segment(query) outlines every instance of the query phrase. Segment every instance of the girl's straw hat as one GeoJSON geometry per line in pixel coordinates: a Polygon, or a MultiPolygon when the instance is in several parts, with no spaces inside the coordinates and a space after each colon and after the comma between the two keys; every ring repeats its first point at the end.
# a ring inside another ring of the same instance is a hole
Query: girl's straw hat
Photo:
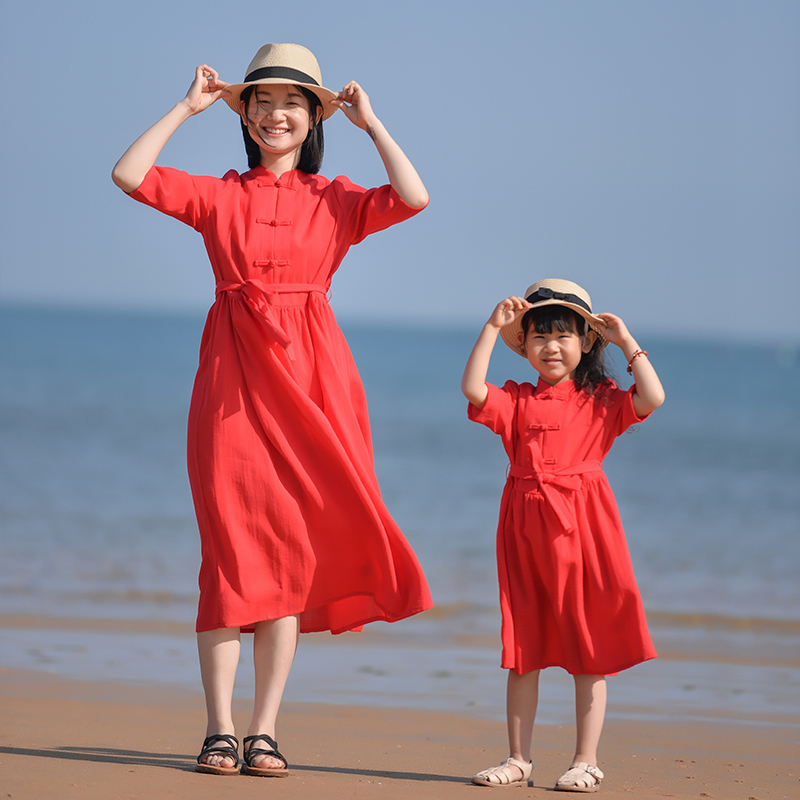
{"type": "Polygon", "coordinates": [[[329,104],[338,95],[322,86],[321,72],[317,60],[311,51],[300,45],[288,43],[284,44],[269,43],[260,48],[248,67],[243,83],[231,85],[225,89],[223,98],[238,115],[241,92],[248,86],[263,84],[295,84],[306,88],[318,96],[321,102],[323,115],[322,119],[328,118],[337,110],[337,106],[329,104]]]}
{"type": "MultiPolygon", "coordinates": [[[[592,313],[590,296],[584,289],[577,284],[570,281],[559,279],[544,279],[531,285],[525,292],[525,299],[535,308],[548,305],[560,305],[571,309],[583,317],[592,328],[597,330],[597,325],[604,322],[592,313]]],[[[513,350],[524,357],[526,355],[521,340],[523,313],[515,321],[501,328],[500,334],[504,342],[513,350]]]]}

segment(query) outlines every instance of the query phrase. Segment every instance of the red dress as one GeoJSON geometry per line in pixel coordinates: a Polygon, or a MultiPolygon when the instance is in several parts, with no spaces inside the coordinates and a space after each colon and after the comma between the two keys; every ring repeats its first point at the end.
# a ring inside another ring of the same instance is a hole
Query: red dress
{"type": "Polygon", "coordinates": [[[341,177],[333,180],[295,170],[278,178],[261,166],[241,175],[232,170],[222,178],[192,176],[173,169],[153,167],[132,197],[184,222],[202,234],[216,279],[216,299],[206,321],[188,420],[188,470],[202,544],[197,631],[237,626],[250,631],[258,621],[299,614],[301,630],[343,632],[375,620],[395,621],[432,607],[429,590],[415,555],[385,507],[376,480],[365,392],[348,346],[326,299],[331,278],[349,248],[368,235],[415,215],[389,186],[366,190],[341,177]]]}
{"type": "Polygon", "coordinates": [[[497,542],[503,645],[502,666],[522,674],[551,666],[560,666],[572,674],[608,675],[655,657],[617,506],[601,464],[617,436],[640,419],[633,410],[632,389],[625,392],[610,382],[589,396],[569,381],[553,386],[540,380],[537,386],[509,381],[501,388],[489,385],[489,396],[483,410],[469,404],[469,418],[500,434],[511,464],[502,497],[497,542]]]}

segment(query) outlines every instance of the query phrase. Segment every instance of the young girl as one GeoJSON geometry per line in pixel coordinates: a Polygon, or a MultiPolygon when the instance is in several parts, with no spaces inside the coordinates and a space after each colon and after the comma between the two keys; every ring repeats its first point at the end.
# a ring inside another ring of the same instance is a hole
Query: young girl
{"type": "Polygon", "coordinates": [[[595,792],[604,775],[597,767],[597,749],[605,712],[606,695],[605,676],[655,657],[616,505],[601,465],[616,436],[663,404],[664,392],[655,371],[619,317],[609,314],[592,315],[590,297],[580,286],[565,280],[542,280],[528,288],[524,298],[512,296],[499,303],[483,329],[470,356],[462,380],[462,391],[470,402],[468,416],[500,435],[511,463],[501,503],[497,545],[502,622],[502,666],[508,670],[507,711],[510,757],[498,766],[477,773],[472,780],[479,785],[506,785],[528,781],[531,775],[530,746],[537,705],[539,673],[542,668],[559,665],[575,677],[577,742],[572,764],[556,783],[556,790],[595,792]],[[490,358],[498,333],[513,350],[526,358],[539,375],[538,384],[508,382],[501,388],[485,383],[490,358]],[[636,382],[627,392],[620,389],[605,374],[602,351],[608,341],[622,348],[636,382]]]}
{"type": "Polygon", "coordinates": [[[357,82],[347,83],[339,94],[324,88],[316,59],[309,50],[294,44],[267,44],[258,51],[241,84],[229,85],[209,65],[198,66],[187,96],[132,144],[113,169],[113,181],[132,197],[194,227],[203,237],[216,279],[216,298],[206,322],[188,420],[188,469],[202,545],[197,633],[208,722],[197,770],[220,775],[236,774],[240,756],[230,708],[242,631],[254,632],[255,696],[253,716],[244,745],[244,771],[251,775],[283,777],[289,768],[274,739],[277,714],[300,632],[354,630],[373,620],[394,621],[421,612],[433,604],[416,557],[383,504],[375,473],[365,394],[355,364],[326,298],[330,281],[349,248],[370,234],[411,217],[428,204],[428,194],[416,171],[373,112],[369,98],[357,82]],[[250,170],[214,178],[153,166],[163,146],[181,124],[221,99],[240,117],[250,170]],[[339,109],[371,138],[386,167],[390,184],[366,191],[343,177],[330,181],[318,175],[323,151],[322,121],[339,109]]]}

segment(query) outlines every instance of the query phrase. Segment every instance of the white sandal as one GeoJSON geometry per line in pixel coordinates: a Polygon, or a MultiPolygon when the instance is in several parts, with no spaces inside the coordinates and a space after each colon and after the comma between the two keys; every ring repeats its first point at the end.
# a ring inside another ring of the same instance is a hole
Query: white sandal
{"type": "Polygon", "coordinates": [[[529,787],[533,787],[533,781],[529,779],[533,769],[532,762],[523,762],[510,757],[498,766],[481,771],[472,777],[472,783],[485,786],[504,786],[521,784],[527,782],[529,787]],[[521,778],[514,777],[515,774],[510,767],[516,767],[522,774],[521,778]]]}
{"type": "Polygon", "coordinates": [[[605,775],[597,767],[584,762],[579,762],[573,764],[557,781],[555,785],[555,790],[581,792],[589,793],[597,791],[605,775]]]}

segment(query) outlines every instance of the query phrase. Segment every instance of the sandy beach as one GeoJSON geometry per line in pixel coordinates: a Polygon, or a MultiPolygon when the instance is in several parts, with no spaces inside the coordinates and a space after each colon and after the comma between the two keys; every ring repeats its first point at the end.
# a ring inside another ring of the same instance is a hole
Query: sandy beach
{"type": "MultiPolygon", "coordinates": [[[[216,777],[194,773],[194,761],[204,730],[204,710],[198,683],[162,684],[133,680],[83,680],[43,665],[43,669],[0,668],[0,704],[3,722],[0,737],[0,798],[19,800],[113,800],[117,798],[251,798],[268,796],[286,798],[449,798],[490,796],[501,790],[470,785],[469,775],[505,758],[505,726],[500,717],[490,718],[478,708],[455,713],[425,707],[424,696],[415,707],[401,707],[403,699],[387,693],[385,707],[372,697],[372,705],[338,705],[295,701],[305,685],[301,675],[280,718],[279,744],[293,766],[288,778],[216,777]]],[[[601,745],[601,768],[607,774],[599,795],[608,798],[724,798],[728,800],[795,798],[800,788],[797,753],[800,734],[796,719],[754,705],[747,711],[685,713],[679,708],[633,708],[629,703],[621,716],[611,705],[601,745]]],[[[553,797],[551,786],[569,762],[574,733],[570,724],[537,724],[534,746],[535,786],[502,790],[514,797],[553,797]]],[[[45,642],[51,621],[5,617],[0,627],[8,635],[16,630],[40,631],[45,642]]],[[[313,641],[299,651],[316,664],[316,681],[326,683],[324,645],[313,641]]],[[[363,661],[380,643],[381,635],[355,639],[356,645],[340,645],[363,661]]],[[[668,654],[663,664],[690,664],[703,656],[695,651],[668,654]]],[[[237,725],[246,730],[248,703],[242,696],[236,700],[237,725]]],[[[159,633],[191,642],[187,631],[169,625],[159,633]]],[[[416,651],[395,642],[394,660],[416,651]]],[[[129,638],[146,624],[123,626],[129,638]]],[[[791,680],[776,693],[797,691],[791,680]]],[[[108,624],[97,623],[102,635],[109,636],[108,624]]],[[[780,658],[783,668],[793,669],[790,659],[780,658]]],[[[376,678],[364,671],[364,682],[376,678]]],[[[724,663],[719,653],[713,663],[724,663]]]]}

